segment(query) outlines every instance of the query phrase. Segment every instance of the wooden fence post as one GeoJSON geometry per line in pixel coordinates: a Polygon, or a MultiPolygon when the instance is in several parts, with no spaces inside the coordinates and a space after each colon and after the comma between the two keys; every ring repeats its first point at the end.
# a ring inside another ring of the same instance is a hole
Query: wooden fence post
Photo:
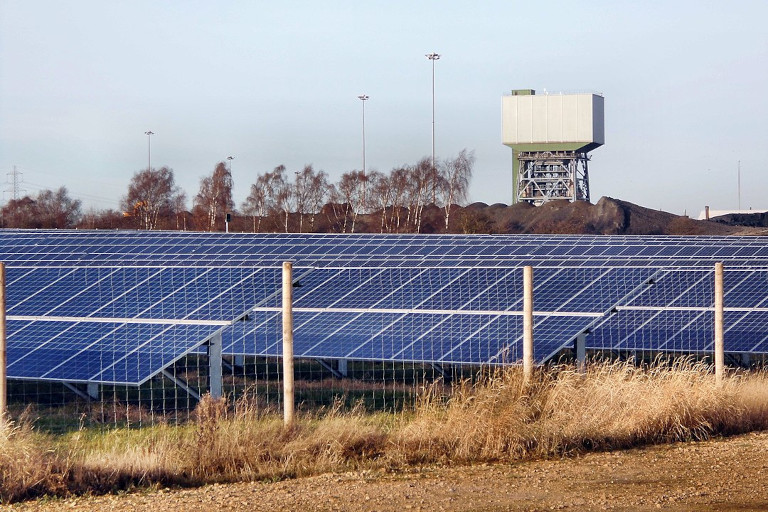
{"type": "Polygon", "coordinates": [[[0,262],[0,422],[5,422],[7,411],[7,371],[6,326],[6,277],[5,264],[0,262]]]}
{"type": "Polygon", "coordinates": [[[292,309],[293,295],[292,262],[284,262],[282,268],[282,319],[283,341],[283,372],[284,426],[289,427],[293,425],[294,421],[294,368],[293,345],[293,313],[292,309]]]}
{"type": "Polygon", "coordinates": [[[524,382],[529,383],[533,374],[534,355],[533,344],[533,270],[531,266],[525,266],[523,270],[523,358],[524,382]]]}
{"type": "Polygon", "coordinates": [[[724,297],[723,274],[723,263],[718,261],[715,266],[714,301],[714,356],[716,381],[718,385],[722,384],[724,373],[724,297]]]}

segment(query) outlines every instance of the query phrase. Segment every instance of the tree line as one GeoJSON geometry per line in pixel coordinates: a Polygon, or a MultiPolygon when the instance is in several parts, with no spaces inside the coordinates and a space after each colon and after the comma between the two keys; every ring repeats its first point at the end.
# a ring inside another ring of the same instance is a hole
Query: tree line
{"type": "Polygon", "coordinates": [[[11,200],[0,210],[0,226],[7,228],[60,228],[224,231],[273,232],[423,232],[427,211],[431,230],[438,224],[446,232],[451,230],[452,214],[466,201],[474,164],[474,153],[465,149],[455,157],[433,163],[424,157],[415,164],[395,167],[389,173],[354,170],[343,174],[337,182],[331,182],[326,172],[307,164],[303,169],[290,172],[283,164],[257,176],[244,202],[237,208],[233,199],[233,182],[230,170],[224,161],[217,163],[212,173],[201,178],[199,190],[192,200],[192,209],[187,211],[187,195],[175,182],[174,172],[170,167],[148,168],[136,172],[131,179],[125,196],[121,198],[120,210],[91,210],[84,213],[81,201],[70,197],[66,187],[38,192],[37,196],[11,200]]]}

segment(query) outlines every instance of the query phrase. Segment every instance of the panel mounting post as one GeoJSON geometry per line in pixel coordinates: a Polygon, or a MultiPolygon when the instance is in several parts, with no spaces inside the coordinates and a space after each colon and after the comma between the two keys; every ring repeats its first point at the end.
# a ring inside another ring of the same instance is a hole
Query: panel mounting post
{"type": "Polygon", "coordinates": [[[583,333],[578,334],[575,341],[576,362],[576,366],[577,372],[581,373],[585,373],[586,369],[586,332],[581,332],[583,333]]]}
{"type": "Polygon", "coordinates": [[[209,391],[212,398],[217,399],[222,396],[223,384],[223,369],[222,346],[222,336],[221,332],[217,332],[208,342],[209,374],[209,391]]]}
{"type": "Polygon", "coordinates": [[[86,389],[87,394],[93,401],[98,401],[100,396],[100,387],[98,383],[91,382],[87,384],[86,389]]]}
{"type": "Polygon", "coordinates": [[[344,377],[348,377],[348,360],[346,359],[339,359],[338,362],[338,373],[344,377]]]}

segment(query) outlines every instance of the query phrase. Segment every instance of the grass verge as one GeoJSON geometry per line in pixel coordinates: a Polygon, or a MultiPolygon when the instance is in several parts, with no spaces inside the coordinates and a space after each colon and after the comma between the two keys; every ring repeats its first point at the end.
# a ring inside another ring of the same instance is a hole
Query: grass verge
{"type": "Polygon", "coordinates": [[[183,426],[157,425],[137,430],[116,429],[105,432],[80,431],[59,437],[38,433],[25,418],[0,426],[0,501],[11,502],[43,495],[59,496],[85,492],[102,493],[156,485],[174,486],[261,479],[278,479],[363,468],[399,468],[419,464],[511,461],[567,455],[586,451],[625,448],[647,444],[702,439],[768,428],[768,390],[766,374],[758,372],[732,374],[718,387],[709,367],[684,360],[643,369],[623,363],[593,364],[584,375],[566,366],[539,372],[531,384],[525,385],[519,368],[502,369],[478,382],[459,384],[446,396],[441,385],[424,391],[415,410],[392,414],[369,414],[359,407],[343,411],[341,405],[301,417],[294,428],[284,429],[280,415],[242,400],[232,409],[222,400],[203,399],[196,410],[194,422],[183,426]]]}

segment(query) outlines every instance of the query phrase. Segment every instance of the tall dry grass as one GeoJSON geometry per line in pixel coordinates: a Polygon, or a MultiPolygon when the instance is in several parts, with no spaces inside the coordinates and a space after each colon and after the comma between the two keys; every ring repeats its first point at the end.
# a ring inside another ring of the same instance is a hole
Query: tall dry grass
{"type": "Polygon", "coordinates": [[[59,440],[34,432],[28,423],[6,425],[0,434],[0,499],[11,501],[46,493],[103,492],[149,485],[194,485],[218,481],[275,479],[362,468],[395,468],[414,464],[504,461],[557,456],[597,449],[623,448],[652,443],[691,440],[768,428],[768,379],[764,373],[733,374],[718,387],[709,367],[685,360],[644,369],[623,363],[594,364],[583,374],[565,366],[540,372],[525,386],[520,369],[504,369],[475,383],[462,382],[447,396],[442,385],[425,390],[416,409],[398,414],[367,414],[360,407],[342,411],[341,401],[326,410],[302,416],[294,428],[284,429],[280,416],[259,404],[242,400],[232,409],[223,400],[203,399],[196,410],[195,421],[185,426],[158,425],[136,430],[125,429],[99,433],[81,431],[59,440]]]}
{"type": "Polygon", "coordinates": [[[681,360],[668,364],[660,363],[646,370],[626,363],[604,363],[591,366],[585,375],[567,367],[547,372],[539,372],[530,386],[524,386],[521,369],[512,368],[501,371],[474,388],[464,387],[444,402],[428,396],[412,419],[392,435],[399,456],[408,463],[434,462],[439,460],[465,462],[509,460],[555,456],[583,450],[624,448],[651,443],[705,439],[713,435],[724,435],[768,428],[768,380],[764,373],[733,375],[719,387],[707,365],[681,360]]]}
{"type": "Polygon", "coordinates": [[[50,439],[34,431],[31,422],[23,416],[17,423],[0,417],[0,502],[6,503],[48,494],[60,494],[67,491],[66,479],[70,468],[65,457],[60,457],[54,452],[50,439]]]}

